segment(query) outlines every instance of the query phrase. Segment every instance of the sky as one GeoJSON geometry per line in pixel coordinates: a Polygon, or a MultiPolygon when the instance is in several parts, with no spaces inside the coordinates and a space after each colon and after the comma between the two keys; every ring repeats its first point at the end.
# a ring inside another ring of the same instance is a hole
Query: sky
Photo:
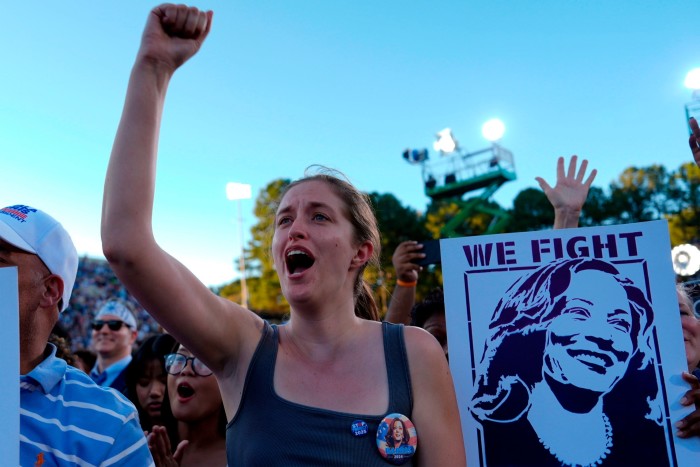
{"type": "MultiPolygon", "coordinates": [[[[305,167],[319,163],[342,171],[362,191],[394,194],[403,204],[423,212],[430,201],[423,192],[420,168],[406,163],[400,155],[405,148],[431,148],[437,132],[448,126],[467,152],[489,147],[480,128],[490,118],[499,117],[507,127],[500,144],[513,152],[518,179],[501,187],[494,199],[507,208],[520,190],[536,186],[536,175],[554,183],[556,157],[578,154],[600,171],[594,185],[606,187],[627,167],[660,164],[672,169],[690,160],[684,110],[693,93],[682,85],[687,72],[700,65],[700,36],[692,20],[700,11],[698,2],[667,0],[433,0],[429,1],[305,0],[205,1],[196,6],[214,10],[213,28],[200,53],[179,69],[170,85],[161,132],[153,230],[159,243],[211,287],[238,278],[236,260],[241,251],[238,203],[227,200],[225,189],[227,182],[251,183],[254,196],[273,179],[302,177],[305,167]]],[[[99,230],[104,176],[130,73],[148,10],[157,4],[134,0],[49,2],[27,1],[3,4],[3,59],[0,74],[0,158],[5,168],[0,195],[0,205],[28,204],[49,212],[68,229],[81,255],[102,257],[99,230]]],[[[254,218],[252,199],[241,201],[244,241],[248,243],[254,218]]]]}

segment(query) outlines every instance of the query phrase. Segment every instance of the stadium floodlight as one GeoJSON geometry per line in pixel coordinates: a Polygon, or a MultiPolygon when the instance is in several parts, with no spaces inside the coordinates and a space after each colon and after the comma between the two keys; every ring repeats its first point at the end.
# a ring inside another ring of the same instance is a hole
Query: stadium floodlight
{"type": "Polygon", "coordinates": [[[449,154],[453,152],[458,148],[458,144],[457,140],[453,137],[452,132],[450,128],[446,128],[436,133],[437,141],[435,141],[433,146],[436,151],[440,151],[444,155],[449,154]]]}
{"type": "Polygon", "coordinates": [[[695,68],[687,73],[684,83],[685,87],[686,87],[692,90],[700,90],[700,68],[695,68]]]}
{"type": "Polygon", "coordinates": [[[482,135],[488,140],[492,142],[496,142],[502,138],[505,132],[505,125],[500,119],[496,118],[492,118],[484,123],[482,127],[482,135]]]}
{"type": "Polygon", "coordinates": [[[700,270],[700,249],[691,244],[683,244],[677,246],[672,249],[672,262],[675,273],[682,276],[692,276],[700,270]]]}
{"type": "Polygon", "coordinates": [[[402,153],[403,157],[408,163],[413,164],[419,164],[424,162],[429,159],[428,149],[424,148],[425,149],[413,149],[407,148],[402,153]]]}
{"type": "Polygon", "coordinates": [[[252,195],[251,185],[247,184],[233,182],[229,182],[226,186],[226,190],[227,198],[232,201],[236,200],[251,199],[252,195]]]}

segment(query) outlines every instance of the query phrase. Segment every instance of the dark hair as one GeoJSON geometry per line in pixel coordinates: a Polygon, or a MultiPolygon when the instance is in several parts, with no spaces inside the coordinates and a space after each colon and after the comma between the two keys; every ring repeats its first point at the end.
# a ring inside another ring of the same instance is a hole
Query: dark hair
{"type": "MultiPolygon", "coordinates": [[[[498,303],[491,320],[482,358],[477,367],[477,390],[472,400],[472,411],[479,420],[505,421],[518,419],[528,408],[530,391],[537,382],[541,380],[546,331],[552,320],[561,315],[563,309],[562,298],[569,286],[573,274],[586,270],[595,270],[611,275],[625,290],[630,307],[632,323],[630,333],[634,350],[627,369],[636,366],[636,370],[643,370],[650,366],[654,355],[652,344],[653,311],[643,292],[629,279],[622,276],[615,266],[605,261],[587,258],[559,260],[540,267],[528,275],[524,275],[515,282],[498,303]]],[[[658,393],[648,397],[649,418],[656,418],[660,412],[658,393]]]]}
{"type": "Polygon", "coordinates": [[[126,388],[126,395],[137,408],[142,430],[151,432],[152,428],[152,421],[147,413],[140,405],[136,391],[136,387],[140,378],[144,373],[151,362],[155,361],[159,363],[162,369],[164,376],[166,374],[164,362],[164,356],[168,354],[176,343],[175,338],[168,334],[156,334],[145,340],[134,355],[126,370],[125,376],[126,388]]]}
{"type": "MultiPolygon", "coordinates": [[[[166,428],[170,441],[173,453],[181,440],[178,429],[178,419],[173,415],[170,403],[170,399],[168,391],[166,389],[162,407],[162,415],[163,425],[166,428]]],[[[220,405],[219,415],[217,423],[217,432],[222,438],[226,439],[226,426],[228,422],[226,416],[223,400],[220,405]]],[[[169,348],[166,354],[177,353],[181,344],[173,339],[174,344],[169,348]]],[[[206,377],[214,377],[213,375],[206,377]]]]}
{"type": "Polygon", "coordinates": [[[363,280],[363,272],[369,264],[379,267],[379,258],[381,246],[380,235],[376,218],[371,203],[370,198],[355,187],[339,172],[322,166],[311,166],[305,173],[304,177],[287,185],[282,192],[275,208],[275,211],[290,189],[303,183],[311,181],[320,181],[328,184],[344,203],[346,216],[353,226],[355,235],[355,241],[359,244],[369,241],[373,246],[373,251],[369,260],[359,270],[354,284],[355,314],[359,317],[371,320],[379,321],[379,311],[372,294],[370,286],[363,280]],[[310,174],[316,169],[317,173],[310,174]]]}
{"type": "Polygon", "coordinates": [[[94,366],[97,360],[97,356],[95,352],[91,350],[83,348],[81,348],[74,351],[73,355],[83,361],[87,368],[89,372],[94,366]]]}
{"type": "Polygon", "coordinates": [[[412,319],[411,325],[422,328],[428,319],[435,314],[445,314],[444,293],[442,287],[436,287],[421,301],[415,304],[411,311],[412,319]]]}
{"type": "Polygon", "coordinates": [[[398,422],[400,423],[403,429],[403,436],[400,444],[404,445],[408,444],[408,440],[409,436],[406,426],[402,419],[398,417],[392,419],[389,425],[389,429],[385,437],[386,444],[393,444],[394,441],[396,441],[393,436],[393,431],[395,423],[398,422]]]}

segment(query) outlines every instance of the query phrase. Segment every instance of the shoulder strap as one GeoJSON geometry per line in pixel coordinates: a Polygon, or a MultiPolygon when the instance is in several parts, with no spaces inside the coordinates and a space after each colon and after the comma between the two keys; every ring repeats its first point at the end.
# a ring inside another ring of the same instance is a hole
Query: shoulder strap
{"type": "Polygon", "coordinates": [[[405,345],[404,334],[404,328],[402,324],[394,324],[383,322],[384,349],[389,385],[389,407],[390,411],[400,413],[410,418],[412,411],[412,392],[408,362],[405,345]]]}

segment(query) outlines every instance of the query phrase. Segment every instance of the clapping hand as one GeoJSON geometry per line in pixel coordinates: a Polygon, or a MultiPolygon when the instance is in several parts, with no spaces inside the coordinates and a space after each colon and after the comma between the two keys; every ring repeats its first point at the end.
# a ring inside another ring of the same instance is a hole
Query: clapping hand
{"type": "Polygon", "coordinates": [[[172,453],[170,440],[165,427],[161,426],[155,425],[151,433],[147,437],[149,449],[153,457],[156,467],[178,467],[183,457],[184,451],[188,444],[188,440],[184,440],[179,443],[174,453],[172,453]]]}

